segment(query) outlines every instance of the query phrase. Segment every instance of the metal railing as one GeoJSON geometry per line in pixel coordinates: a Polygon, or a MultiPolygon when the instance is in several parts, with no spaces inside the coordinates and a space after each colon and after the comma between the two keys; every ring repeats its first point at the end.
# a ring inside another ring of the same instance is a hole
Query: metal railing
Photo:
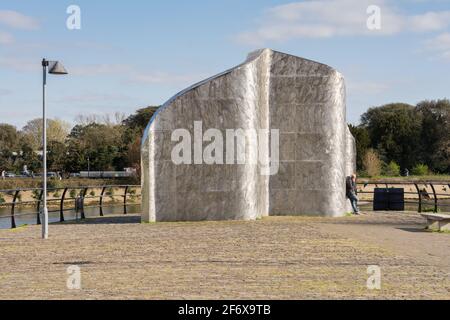
{"type": "Polygon", "coordinates": [[[374,198],[375,188],[383,188],[387,189],[394,188],[403,188],[405,197],[403,203],[407,205],[417,206],[417,210],[420,214],[424,211],[432,211],[436,213],[443,209],[446,211],[450,211],[450,183],[446,182],[374,182],[357,182],[358,193],[361,202],[374,203],[374,198]],[[373,190],[369,189],[373,186],[373,190]],[[429,209],[424,208],[429,206],[429,209]]]}
{"type": "MultiPolygon", "coordinates": [[[[129,202],[129,198],[139,198],[142,194],[135,192],[142,187],[138,185],[109,185],[105,186],[86,186],[58,188],[48,188],[48,194],[53,193],[53,197],[48,198],[47,202],[50,209],[48,213],[59,213],[59,222],[65,222],[65,211],[72,210],[80,213],[80,219],[85,219],[85,209],[92,208],[99,208],[99,216],[104,216],[104,209],[114,207],[123,206],[123,214],[128,214],[127,206],[133,204],[129,202]],[[101,190],[100,195],[88,194],[88,190],[101,190]],[[91,199],[97,199],[98,205],[85,204],[91,199]],[[105,203],[106,196],[111,198],[111,203],[105,203]],[[123,199],[119,205],[115,200],[117,197],[123,199]],[[67,203],[73,200],[73,206],[68,208],[67,203]],[[120,194],[115,194],[115,189],[123,190],[120,194]],[[55,194],[60,195],[56,197],[55,194]]],[[[27,189],[0,190],[0,208],[6,208],[10,207],[10,215],[1,215],[0,219],[10,219],[10,228],[17,228],[16,218],[20,216],[36,216],[36,224],[41,225],[41,219],[40,217],[43,194],[43,188],[30,188],[27,189]],[[35,207],[34,211],[22,213],[16,213],[17,207],[25,207],[23,208],[35,207]],[[34,200],[22,201],[20,197],[26,193],[31,194],[34,200]],[[6,202],[5,197],[13,199],[6,202]]]]}
{"type": "MultiPolygon", "coordinates": [[[[80,213],[80,218],[85,220],[85,209],[90,208],[99,208],[99,216],[104,216],[104,209],[114,207],[123,206],[123,214],[128,214],[127,205],[133,204],[128,202],[129,197],[138,198],[142,195],[135,192],[141,188],[139,185],[110,185],[106,186],[90,186],[58,188],[49,188],[47,192],[52,193],[62,194],[58,197],[53,196],[48,199],[48,203],[50,208],[49,213],[59,213],[59,222],[65,222],[65,211],[70,210],[74,210],[80,213]],[[112,204],[106,204],[104,200],[106,197],[115,198],[122,198],[122,203],[118,204],[112,200],[112,204]],[[88,199],[98,199],[98,205],[85,205],[88,199]],[[88,191],[94,189],[101,190],[100,195],[89,195],[88,191]],[[73,201],[73,206],[68,208],[67,204],[69,201],[73,201]],[[122,190],[121,194],[115,194],[114,189],[122,190]]],[[[419,213],[424,212],[426,206],[430,206],[433,212],[438,212],[442,208],[450,210],[450,183],[445,182],[378,182],[362,181],[357,184],[359,197],[362,203],[373,203],[373,196],[375,192],[375,188],[388,188],[401,187],[408,189],[404,191],[405,199],[404,203],[416,206],[419,213]]],[[[0,208],[10,207],[10,215],[1,215],[0,219],[10,219],[10,228],[17,228],[16,217],[36,215],[36,224],[41,224],[40,216],[43,194],[43,190],[40,188],[0,190],[0,200],[4,199],[4,196],[11,198],[10,202],[4,201],[0,201],[0,208]],[[16,213],[16,209],[20,206],[27,208],[31,206],[35,208],[33,212],[20,213],[16,213]],[[21,201],[21,196],[27,192],[34,194],[34,200],[26,201],[21,201]]]]}

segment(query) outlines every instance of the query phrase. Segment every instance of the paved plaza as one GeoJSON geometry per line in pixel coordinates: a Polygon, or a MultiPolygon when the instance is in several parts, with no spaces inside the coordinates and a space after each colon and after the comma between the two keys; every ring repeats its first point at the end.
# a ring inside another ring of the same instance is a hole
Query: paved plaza
{"type": "Polygon", "coordinates": [[[417,214],[395,213],[372,213],[361,217],[329,218],[297,217],[271,217],[252,222],[214,222],[141,224],[139,216],[119,216],[91,219],[79,224],[72,222],[50,225],[50,240],[40,240],[40,226],[30,226],[12,230],[0,230],[0,299],[244,299],[387,299],[450,299],[450,234],[424,232],[425,221],[417,214]],[[381,290],[369,290],[366,284],[368,276],[367,267],[374,264],[381,268],[381,290]],[[81,290],[68,290],[67,285],[67,268],[72,265],[80,266],[81,273],[81,290]]]}

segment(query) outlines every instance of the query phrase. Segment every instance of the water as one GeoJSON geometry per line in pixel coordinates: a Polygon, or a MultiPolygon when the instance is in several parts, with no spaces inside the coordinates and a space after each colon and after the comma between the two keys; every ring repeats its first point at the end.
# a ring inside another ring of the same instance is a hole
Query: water
{"type": "MultiPolygon", "coordinates": [[[[36,213],[31,213],[35,208],[15,208],[15,219],[17,227],[25,225],[35,225],[37,221],[37,217],[36,213]]],[[[11,217],[10,219],[11,209],[9,206],[4,208],[0,208],[0,229],[7,229],[11,228],[11,217]]],[[[124,213],[123,205],[113,206],[109,207],[105,205],[103,208],[104,215],[119,215],[124,213]]],[[[97,207],[85,207],[85,214],[86,218],[93,217],[100,217],[100,209],[97,207]]],[[[77,214],[74,209],[64,210],[64,215],[65,221],[75,220],[80,218],[80,213],[77,214]]],[[[59,210],[55,208],[49,208],[50,211],[58,211],[56,212],[49,212],[49,223],[59,222],[60,216],[59,210]]],[[[131,204],[127,206],[127,214],[140,214],[140,204],[131,204]]]]}
{"type": "MultiPolygon", "coordinates": [[[[16,212],[16,226],[31,225],[35,225],[37,221],[36,213],[21,215],[21,214],[33,212],[33,208],[16,208],[15,212],[16,212]]],[[[0,208],[0,229],[7,229],[11,228],[10,207],[0,208]]],[[[103,211],[105,215],[118,215],[123,214],[123,206],[121,205],[108,207],[104,206],[103,211]]],[[[80,213],[76,214],[75,209],[68,209],[64,211],[64,217],[66,221],[75,220],[77,217],[80,218],[80,213]]],[[[85,207],[85,217],[100,217],[100,210],[98,207],[94,208],[85,207]]],[[[439,200],[439,204],[445,204],[445,206],[439,206],[440,212],[450,212],[450,199],[439,200]]],[[[140,214],[140,204],[131,204],[126,207],[129,214],[140,214]]],[[[58,212],[49,212],[49,222],[52,223],[59,222],[59,210],[55,209],[50,209],[58,212]]],[[[405,211],[418,211],[418,203],[415,204],[405,204],[405,211]]],[[[363,202],[360,206],[362,210],[368,211],[372,211],[372,204],[363,202]]],[[[429,201],[423,204],[423,210],[435,208],[434,207],[433,201],[429,201]]]]}

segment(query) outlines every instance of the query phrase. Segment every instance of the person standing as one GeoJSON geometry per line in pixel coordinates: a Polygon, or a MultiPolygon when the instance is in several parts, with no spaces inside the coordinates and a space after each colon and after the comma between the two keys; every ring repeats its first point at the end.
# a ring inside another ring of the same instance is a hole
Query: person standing
{"type": "Polygon", "coordinates": [[[359,215],[360,213],[358,206],[357,188],[356,179],[357,178],[356,174],[354,174],[346,178],[346,195],[347,197],[350,201],[355,215],[359,215]]]}
{"type": "Polygon", "coordinates": [[[2,170],[1,175],[2,180],[6,180],[5,179],[6,174],[4,170],[2,170]]]}

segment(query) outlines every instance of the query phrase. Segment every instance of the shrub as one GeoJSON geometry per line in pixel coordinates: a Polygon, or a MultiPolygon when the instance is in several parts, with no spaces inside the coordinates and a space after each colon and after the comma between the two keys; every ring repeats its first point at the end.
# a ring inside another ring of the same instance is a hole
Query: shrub
{"type": "Polygon", "coordinates": [[[106,195],[110,197],[112,201],[113,200],[114,202],[114,196],[115,192],[114,188],[110,187],[112,188],[108,188],[106,191],[106,195]]]}
{"type": "Polygon", "coordinates": [[[381,172],[382,163],[377,152],[373,149],[369,149],[366,153],[363,160],[364,169],[368,176],[371,177],[380,176],[381,172]]]}
{"type": "Polygon", "coordinates": [[[63,185],[62,181],[54,179],[49,179],[47,180],[48,188],[50,189],[54,189],[63,187],[63,185]]]}
{"type": "Polygon", "coordinates": [[[40,190],[35,189],[35,190],[32,191],[32,198],[36,199],[37,201],[40,197],[40,190]]]}
{"type": "Polygon", "coordinates": [[[3,196],[3,195],[0,194],[0,204],[2,204],[6,202],[3,196]]]}
{"type": "Polygon", "coordinates": [[[94,190],[90,191],[90,196],[95,197],[96,194],[94,190]]]}
{"type": "Polygon", "coordinates": [[[396,176],[400,176],[400,166],[394,161],[392,161],[384,167],[383,173],[384,175],[393,177],[396,176]]]}
{"type": "Polygon", "coordinates": [[[411,172],[413,176],[414,175],[419,176],[423,176],[429,174],[429,167],[426,165],[422,164],[418,164],[413,168],[411,172]]]}

